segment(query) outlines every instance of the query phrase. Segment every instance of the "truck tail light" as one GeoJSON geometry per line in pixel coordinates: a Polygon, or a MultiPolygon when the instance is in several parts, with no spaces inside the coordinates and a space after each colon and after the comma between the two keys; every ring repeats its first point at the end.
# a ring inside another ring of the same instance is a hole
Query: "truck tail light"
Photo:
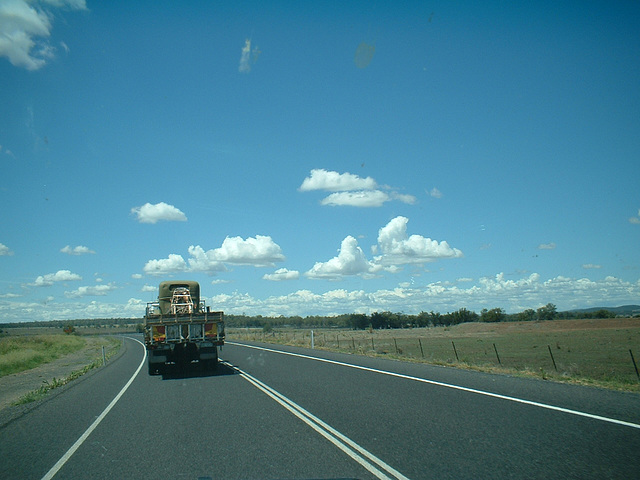
{"type": "Polygon", "coordinates": [[[208,338],[216,338],[218,333],[217,324],[215,323],[209,323],[205,324],[205,337],[208,338]]]}
{"type": "Polygon", "coordinates": [[[152,337],[154,342],[162,342],[166,340],[166,335],[165,326],[153,326],[152,329],[152,337]]]}

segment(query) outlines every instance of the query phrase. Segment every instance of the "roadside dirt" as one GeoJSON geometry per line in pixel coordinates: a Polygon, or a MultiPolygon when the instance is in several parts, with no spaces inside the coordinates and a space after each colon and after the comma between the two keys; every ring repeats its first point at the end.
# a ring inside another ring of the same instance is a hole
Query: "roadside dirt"
{"type": "Polygon", "coordinates": [[[102,356],[102,346],[105,340],[98,338],[87,338],[87,345],[80,351],[67,355],[56,360],[33,369],[15,374],[0,377],[0,411],[10,406],[29,392],[39,389],[47,382],[51,383],[54,379],[64,379],[74,372],[83,368],[102,356]]]}

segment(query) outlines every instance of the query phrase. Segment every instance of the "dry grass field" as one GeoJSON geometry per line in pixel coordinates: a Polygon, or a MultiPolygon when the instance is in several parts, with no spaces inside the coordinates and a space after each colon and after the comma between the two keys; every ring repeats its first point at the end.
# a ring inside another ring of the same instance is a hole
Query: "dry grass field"
{"type": "MultiPolygon", "coordinates": [[[[640,318],[616,318],[610,319],[561,320],[547,321],[490,323],[467,323],[449,327],[362,331],[327,329],[314,329],[314,344],[315,348],[369,355],[377,355],[406,360],[542,378],[548,380],[572,382],[623,390],[640,392],[640,383],[632,359],[632,353],[640,368],[640,318]]],[[[267,333],[257,329],[228,329],[228,340],[252,340],[310,347],[311,343],[311,330],[280,329],[267,333]]]]}

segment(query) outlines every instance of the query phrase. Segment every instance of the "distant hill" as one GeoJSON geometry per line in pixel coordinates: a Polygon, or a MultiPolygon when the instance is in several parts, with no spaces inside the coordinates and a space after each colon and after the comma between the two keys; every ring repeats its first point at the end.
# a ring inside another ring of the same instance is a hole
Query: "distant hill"
{"type": "Polygon", "coordinates": [[[636,316],[640,315],[640,305],[623,305],[625,306],[611,307],[596,307],[581,309],[570,310],[570,312],[581,313],[590,313],[595,312],[601,310],[606,310],[611,312],[617,315],[632,315],[636,316]]]}

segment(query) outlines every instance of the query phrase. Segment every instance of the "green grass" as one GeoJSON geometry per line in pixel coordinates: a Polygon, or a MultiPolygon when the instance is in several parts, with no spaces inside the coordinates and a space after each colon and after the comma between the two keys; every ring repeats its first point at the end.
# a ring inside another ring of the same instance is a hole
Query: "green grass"
{"type": "Polygon", "coordinates": [[[76,335],[50,334],[52,335],[8,336],[0,337],[0,377],[31,369],[82,349],[86,343],[84,338],[76,335]]]}
{"type": "MultiPolygon", "coordinates": [[[[640,363],[640,319],[613,319],[588,321],[519,322],[495,324],[462,324],[458,326],[396,330],[358,331],[327,329],[314,329],[315,348],[434,364],[492,372],[535,377],[549,380],[585,384],[620,390],[640,392],[640,382],[636,374],[629,350],[633,351],[636,361],[640,363]]],[[[265,333],[243,329],[228,329],[228,339],[253,340],[310,347],[310,331],[289,329],[265,333]]]]}
{"type": "MultiPolygon", "coordinates": [[[[74,371],[65,378],[58,379],[54,377],[51,382],[45,380],[41,387],[26,394],[16,401],[13,405],[20,405],[30,403],[42,399],[53,389],[63,386],[96,368],[103,366],[103,359],[101,355],[95,358],[92,362],[80,369],[74,371]]],[[[118,353],[122,343],[120,339],[109,337],[110,338],[91,339],[94,346],[98,344],[105,345],[105,359],[108,360],[118,353]]]]}

